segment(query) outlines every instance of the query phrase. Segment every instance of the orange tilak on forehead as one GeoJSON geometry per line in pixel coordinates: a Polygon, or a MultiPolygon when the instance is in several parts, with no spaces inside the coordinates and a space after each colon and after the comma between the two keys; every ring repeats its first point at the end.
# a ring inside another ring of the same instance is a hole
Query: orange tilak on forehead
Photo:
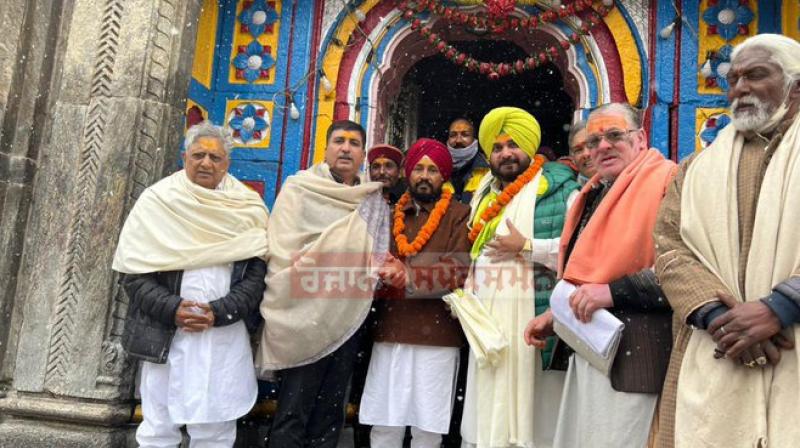
{"type": "Polygon", "coordinates": [[[624,117],[612,115],[600,115],[590,118],[587,124],[587,134],[598,134],[603,133],[612,128],[623,130],[628,130],[628,124],[624,117]]]}
{"type": "Polygon", "coordinates": [[[222,144],[220,140],[216,138],[210,137],[201,137],[196,139],[189,149],[224,153],[224,149],[222,144]]]}
{"type": "Polygon", "coordinates": [[[353,139],[361,141],[361,135],[359,132],[351,131],[344,131],[342,134],[343,137],[349,140],[353,139]]]}
{"type": "Polygon", "coordinates": [[[472,130],[472,127],[468,124],[463,122],[459,122],[454,124],[453,124],[451,128],[451,132],[468,132],[472,130]]]}
{"type": "Polygon", "coordinates": [[[499,134],[495,139],[495,143],[499,143],[504,144],[512,140],[512,137],[507,134],[499,134]]]}

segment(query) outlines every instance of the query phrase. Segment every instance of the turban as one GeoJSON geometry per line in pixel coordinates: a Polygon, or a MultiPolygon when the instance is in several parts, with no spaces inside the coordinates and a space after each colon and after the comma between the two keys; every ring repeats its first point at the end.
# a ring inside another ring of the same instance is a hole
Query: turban
{"type": "Polygon", "coordinates": [[[445,182],[449,180],[452,170],[453,162],[449,151],[445,145],[438,141],[427,138],[419,138],[408,150],[404,168],[407,180],[414,167],[424,156],[428,156],[439,169],[443,177],[445,182]]]}
{"type": "Polygon", "coordinates": [[[482,148],[487,157],[491,155],[495,139],[500,135],[504,134],[509,135],[520,148],[532,159],[535,155],[541,141],[541,131],[539,123],[531,114],[522,109],[513,107],[501,107],[491,110],[483,119],[479,128],[479,141],[482,148]]]}
{"type": "Polygon", "coordinates": [[[369,149],[367,155],[368,163],[370,164],[379,158],[384,157],[395,162],[399,168],[402,164],[403,154],[401,150],[393,146],[386,144],[380,144],[369,149]]]}

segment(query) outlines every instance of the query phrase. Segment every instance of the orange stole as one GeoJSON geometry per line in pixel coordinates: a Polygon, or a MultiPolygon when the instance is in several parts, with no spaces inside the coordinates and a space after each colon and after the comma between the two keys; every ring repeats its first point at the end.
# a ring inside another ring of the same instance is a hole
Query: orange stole
{"type": "Polygon", "coordinates": [[[652,234],[660,204],[672,179],[677,171],[677,164],[664,158],[656,149],[643,150],[615,181],[578,238],[566,267],[564,258],[567,247],[579,223],[585,206],[587,193],[601,181],[597,174],[583,187],[568,214],[560,241],[559,276],[575,284],[596,283],[604,284],[652,266],[655,259],[655,248],[652,234]]]}

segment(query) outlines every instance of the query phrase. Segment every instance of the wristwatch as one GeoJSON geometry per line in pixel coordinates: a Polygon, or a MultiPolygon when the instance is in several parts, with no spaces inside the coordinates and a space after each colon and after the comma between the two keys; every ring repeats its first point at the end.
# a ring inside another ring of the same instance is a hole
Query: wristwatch
{"type": "Polygon", "coordinates": [[[526,239],[523,247],[521,252],[532,252],[533,249],[532,244],[532,240],[530,239],[526,239]]]}

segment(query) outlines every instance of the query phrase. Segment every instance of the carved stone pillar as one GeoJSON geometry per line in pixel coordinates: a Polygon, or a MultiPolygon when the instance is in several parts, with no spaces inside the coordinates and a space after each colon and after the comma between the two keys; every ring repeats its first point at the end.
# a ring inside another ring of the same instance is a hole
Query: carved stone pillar
{"type": "MultiPolygon", "coordinates": [[[[0,314],[0,335],[0,363],[0,383],[10,389],[0,403],[0,446],[124,447],[132,408],[130,403],[134,366],[129,365],[119,343],[127,302],[110,267],[119,231],[127,213],[142,190],[173,168],[180,144],[185,100],[190,75],[200,0],[81,0],[17,2],[28,6],[11,11],[25,17],[17,54],[40,52],[37,75],[27,79],[24,66],[10,69],[21,90],[32,85],[40,90],[29,113],[21,99],[0,116],[3,127],[16,126],[15,138],[22,138],[17,115],[28,114],[32,138],[22,153],[30,167],[12,172],[30,173],[20,178],[21,190],[27,187],[31,201],[7,202],[9,181],[0,190],[0,247],[18,247],[16,262],[7,254],[0,257],[0,273],[10,272],[16,279],[11,283],[2,275],[0,294],[0,312],[10,312],[11,320],[0,314]],[[14,244],[2,237],[16,228],[14,244]]],[[[7,135],[0,135],[0,148],[5,148],[7,135]]],[[[0,22],[0,32],[9,26],[4,20],[0,22]]],[[[0,68],[0,81],[6,75],[0,68]]]]}

